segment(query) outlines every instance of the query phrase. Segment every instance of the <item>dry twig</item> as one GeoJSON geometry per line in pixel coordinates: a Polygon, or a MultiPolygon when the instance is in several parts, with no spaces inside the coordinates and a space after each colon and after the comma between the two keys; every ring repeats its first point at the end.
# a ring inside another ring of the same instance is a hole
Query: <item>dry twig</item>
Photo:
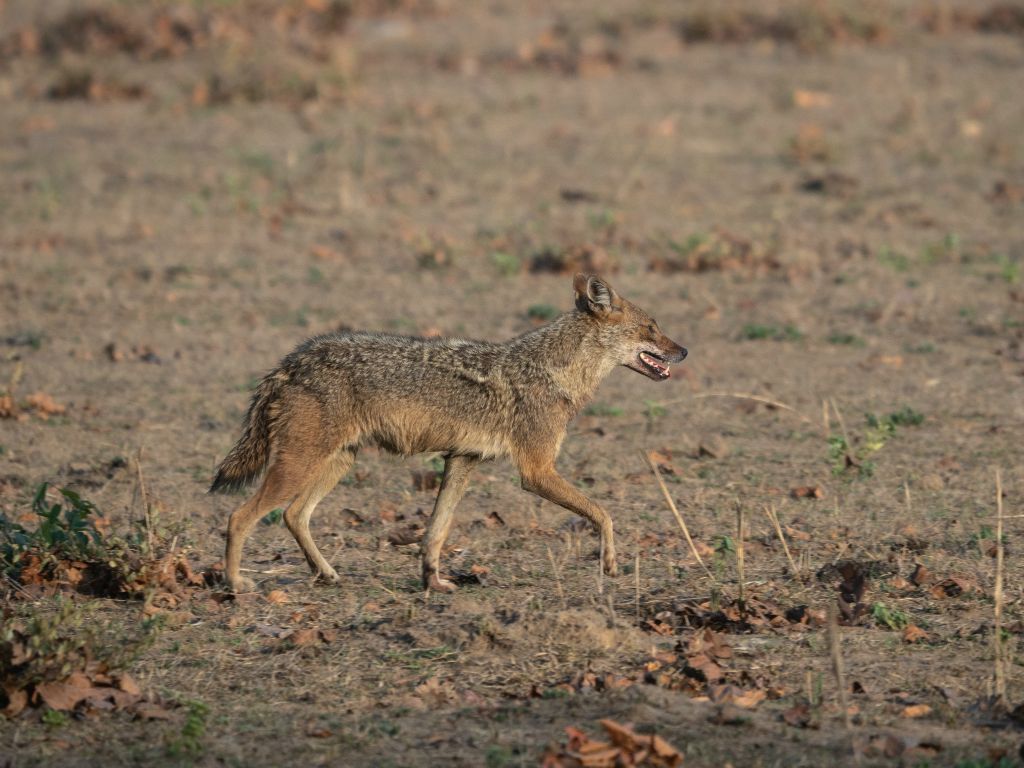
{"type": "Polygon", "coordinates": [[[1003,571],[1004,567],[1002,490],[1000,469],[996,468],[995,473],[997,515],[996,520],[996,565],[994,591],[994,637],[995,695],[997,704],[1003,707],[1008,705],[1006,690],[1004,647],[1002,636],[1003,571]]]}
{"type": "Polygon", "coordinates": [[[786,540],[780,525],[777,514],[773,506],[765,506],[764,510],[766,515],[772,524],[781,543],[791,571],[796,576],[799,572],[799,568],[793,559],[786,540]]]}
{"type": "Polygon", "coordinates": [[[684,535],[692,553],[698,563],[710,578],[715,578],[704,562],[697,550],[683,518],[677,508],[655,464],[646,451],[641,450],[641,453],[651,469],[666,501],[684,535]]]}

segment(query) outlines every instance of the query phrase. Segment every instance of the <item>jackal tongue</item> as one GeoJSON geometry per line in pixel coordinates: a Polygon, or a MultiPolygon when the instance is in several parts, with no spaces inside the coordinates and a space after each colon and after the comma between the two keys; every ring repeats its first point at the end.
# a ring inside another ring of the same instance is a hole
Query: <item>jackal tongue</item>
{"type": "Polygon", "coordinates": [[[640,359],[644,364],[658,372],[662,376],[669,376],[669,366],[656,359],[652,356],[642,351],[639,355],[640,359]]]}

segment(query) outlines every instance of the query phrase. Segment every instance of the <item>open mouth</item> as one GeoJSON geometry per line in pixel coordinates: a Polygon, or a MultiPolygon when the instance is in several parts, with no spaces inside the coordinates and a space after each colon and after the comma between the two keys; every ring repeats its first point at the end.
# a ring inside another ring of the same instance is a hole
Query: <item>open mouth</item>
{"type": "Polygon", "coordinates": [[[637,359],[640,365],[636,369],[653,379],[658,380],[666,379],[670,377],[670,368],[668,362],[662,357],[653,353],[645,352],[639,352],[637,359]]]}

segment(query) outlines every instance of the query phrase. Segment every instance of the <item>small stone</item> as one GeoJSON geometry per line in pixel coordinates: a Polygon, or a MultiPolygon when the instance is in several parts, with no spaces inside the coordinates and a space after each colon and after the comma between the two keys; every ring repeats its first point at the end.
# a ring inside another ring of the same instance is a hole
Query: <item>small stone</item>
{"type": "Polygon", "coordinates": [[[719,435],[710,435],[702,438],[699,444],[698,451],[698,457],[706,456],[711,458],[718,459],[725,458],[729,453],[729,447],[725,440],[719,435]]]}

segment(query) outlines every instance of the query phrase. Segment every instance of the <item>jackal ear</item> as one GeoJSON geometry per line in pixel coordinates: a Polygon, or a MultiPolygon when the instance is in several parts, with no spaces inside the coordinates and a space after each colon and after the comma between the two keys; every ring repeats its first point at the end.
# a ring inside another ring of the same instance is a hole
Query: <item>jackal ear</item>
{"type": "Polygon", "coordinates": [[[614,303],[618,296],[609,284],[598,276],[577,273],[574,278],[574,287],[576,295],[576,307],[582,311],[597,315],[602,315],[612,311],[614,303]]]}

